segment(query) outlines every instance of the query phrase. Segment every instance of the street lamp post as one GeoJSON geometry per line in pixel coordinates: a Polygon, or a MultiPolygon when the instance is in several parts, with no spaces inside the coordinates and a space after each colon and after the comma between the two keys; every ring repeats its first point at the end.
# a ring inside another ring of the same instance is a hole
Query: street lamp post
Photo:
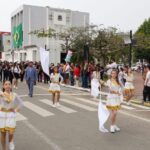
{"type": "Polygon", "coordinates": [[[132,36],[132,30],[130,30],[130,38],[131,42],[130,43],[129,56],[129,67],[133,66],[132,65],[132,43],[133,45],[132,36]]]}

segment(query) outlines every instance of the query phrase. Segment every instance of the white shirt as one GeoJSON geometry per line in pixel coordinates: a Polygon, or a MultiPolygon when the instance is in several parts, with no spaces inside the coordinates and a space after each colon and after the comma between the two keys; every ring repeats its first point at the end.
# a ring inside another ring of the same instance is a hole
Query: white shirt
{"type": "Polygon", "coordinates": [[[145,86],[146,86],[150,87],[150,71],[148,71],[146,75],[145,86]]]}

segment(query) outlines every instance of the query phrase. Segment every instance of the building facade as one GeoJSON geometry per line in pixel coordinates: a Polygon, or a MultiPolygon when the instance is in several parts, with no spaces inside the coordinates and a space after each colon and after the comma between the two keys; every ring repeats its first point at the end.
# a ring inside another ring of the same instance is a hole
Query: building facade
{"type": "Polygon", "coordinates": [[[15,10],[11,15],[11,30],[12,34],[11,38],[12,42],[11,49],[12,47],[13,57],[14,61],[24,61],[28,60],[35,61],[40,61],[38,47],[42,47],[48,49],[50,53],[50,62],[55,63],[55,64],[61,62],[61,45],[64,41],[60,40],[56,38],[38,38],[36,35],[30,34],[33,31],[38,30],[42,30],[42,29],[46,30],[50,28],[54,29],[56,32],[60,32],[68,28],[73,27],[84,27],[89,25],[89,13],[76,11],[72,11],[68,9],[62,9],[47,7],[32,6],[28,5],[24,5],[15,10]]]}
{"type": "Polygon", "coordinates": [[[9,32],[1,32],[0,30],[0,59],[3,60],[9,60],[10,62],[11,52],[11,33],[9,32]]]}

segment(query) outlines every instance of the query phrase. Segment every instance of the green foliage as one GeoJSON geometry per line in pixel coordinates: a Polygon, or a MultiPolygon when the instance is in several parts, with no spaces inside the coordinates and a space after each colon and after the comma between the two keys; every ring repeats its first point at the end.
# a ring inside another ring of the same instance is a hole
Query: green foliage
{"type": "Polygon", "coordinates": [[[144,21],[144,23],[140,26],[135,34],[135,36],[137,47],[135,49],[135,55],[136,59],[145,59],[149,61],[150,63],[150,17],[149,19],[144,21]]]}

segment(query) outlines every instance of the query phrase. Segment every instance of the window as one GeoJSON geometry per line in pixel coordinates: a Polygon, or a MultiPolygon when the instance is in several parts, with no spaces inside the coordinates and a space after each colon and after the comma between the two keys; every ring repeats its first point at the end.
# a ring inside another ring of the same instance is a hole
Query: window
{"type": "Polygon", "coordinates": [[[68,15],[66,18],[66,22],[69,23],[70,21],[70,17],[68,15]]]}
{"type": "Polygon", "coordinates": [[[49,16],[49,20],[53,20],[53,15],[51,13],[49,16]]]}
{"type": "Polygon", "coordinates": [[[58,21],[62,21],[62,16],[60,15],[58,15],[58,21]]]}

